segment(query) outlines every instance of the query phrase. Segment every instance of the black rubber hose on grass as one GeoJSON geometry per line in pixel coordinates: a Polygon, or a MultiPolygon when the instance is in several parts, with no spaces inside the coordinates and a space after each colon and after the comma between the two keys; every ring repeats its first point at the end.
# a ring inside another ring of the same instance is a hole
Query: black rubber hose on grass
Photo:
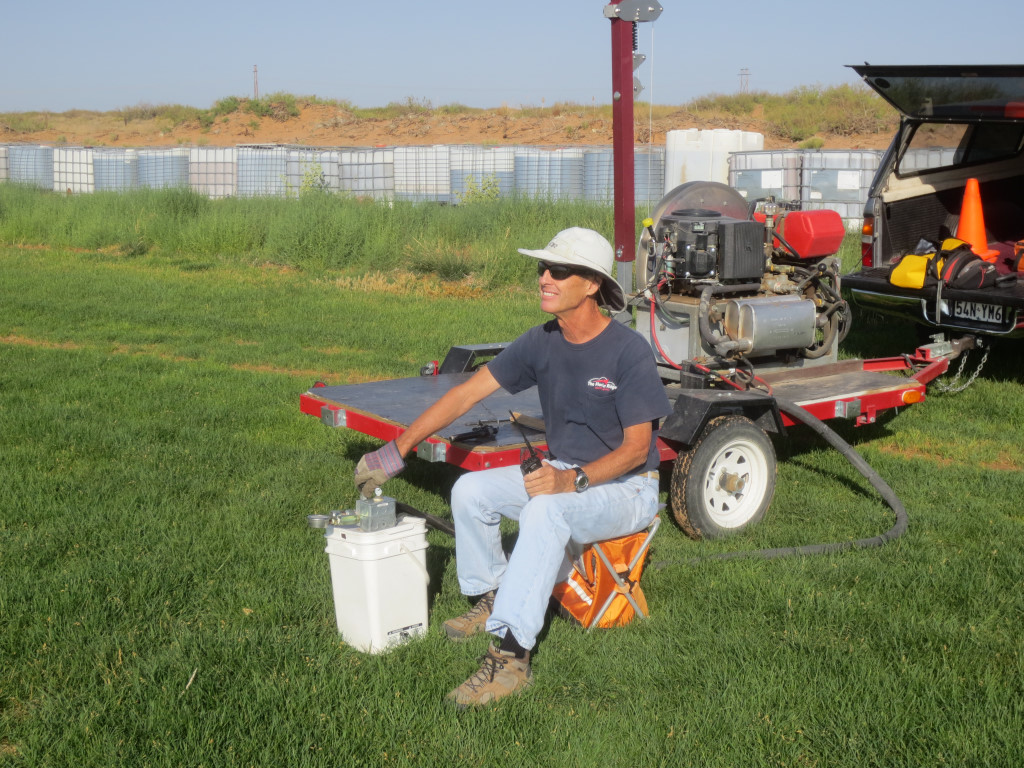
{"type": "Polygon", "coordinates": [[[851,549],[863,549],[881,546],[902,536],[908,528],[909,519],[903,504],[892,489],[858,452],[818,418],[797,404],[775,397],[781,411],[807,425],[846,458],[870,483],[895,513],[896,521],[890,529],[875,537],[839,542],[726,553],[706,556],[685,561],[663,561],[651,564],[658,569],[675,564],[690,564],[707,560],[721,560],[751,557],[766,559],[793,556],[830,554],[851,549]]]}

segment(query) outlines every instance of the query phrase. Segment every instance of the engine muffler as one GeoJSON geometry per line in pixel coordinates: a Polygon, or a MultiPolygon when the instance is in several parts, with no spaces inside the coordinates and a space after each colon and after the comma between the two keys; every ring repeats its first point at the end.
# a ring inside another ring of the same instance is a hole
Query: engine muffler
{"type": "Polygon", "coordinates": [[[815,339],[816,308],[814,302],[795,295],[770,297],[759,297],[729,300],[726,304],[724,316],[724,330],[731,339],[751,345],[745,354],[752,355],[772,354],[779,350],[801,349],[811,346],[815,339]]]}

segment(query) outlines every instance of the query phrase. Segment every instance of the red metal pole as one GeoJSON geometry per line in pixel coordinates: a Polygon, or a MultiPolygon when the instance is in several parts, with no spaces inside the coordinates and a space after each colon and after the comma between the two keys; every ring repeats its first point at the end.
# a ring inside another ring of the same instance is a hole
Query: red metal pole
{"type": "Polygon", "coordinates": [[[612,68],[613,164],[614,238],[616,260],[620,262],[633,262],[634,256],[635,211],[633,89],[633,22],[614,18],[611,22],[612,68]]]}

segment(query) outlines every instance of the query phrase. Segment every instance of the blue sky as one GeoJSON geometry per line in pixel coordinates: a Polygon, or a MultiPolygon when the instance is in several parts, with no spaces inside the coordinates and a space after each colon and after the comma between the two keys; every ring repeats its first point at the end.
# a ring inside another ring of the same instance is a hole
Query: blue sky
{"type": "MultiPolygon", "coordinates": [[[[439,105],[458,103],[481,107],[550,105],[558,101],[610,104],[610,22],[603,17],[604,0],[543,0],[528,2],[394,0],[390,2],[298,0],[289,3],[179,0],[175,3],[52,1],[44,4],[1,0],[0,112],[83,109],[104,111],[142,104],[182,104],[206,108],[225,96],[252,96],[254,65],[258,66],[260,94],[280,91],[348,101],[359,106],[377,106],[413,98],[439,105]]],[[[1024,2],[1000,0],[858,3],[798,0],[784,2],[661,0],[664,10],[658,21],[639,25],[639,51],[648,57],[637,73],[646,89],[640,98],[659,104],[680,104],[703,94],[738,92],[741,68],[749,70],[749,89],[783,92],[801,85],[833,85],[858,79],[845,65],[853,63],[1024,63],[1019,37],[1024,26],[1024,2]]]]}

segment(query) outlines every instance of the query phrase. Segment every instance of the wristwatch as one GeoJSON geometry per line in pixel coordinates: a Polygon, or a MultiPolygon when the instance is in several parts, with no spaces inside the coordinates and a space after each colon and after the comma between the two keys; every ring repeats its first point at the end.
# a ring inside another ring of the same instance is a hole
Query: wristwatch
{"type": "Polygon", "coordinates": [[[582,492],[588,488],[590,483],[589,478],[581,467],[573,467],[576,474],[574,482],[575,489],[578,493],[582,492]]]}

